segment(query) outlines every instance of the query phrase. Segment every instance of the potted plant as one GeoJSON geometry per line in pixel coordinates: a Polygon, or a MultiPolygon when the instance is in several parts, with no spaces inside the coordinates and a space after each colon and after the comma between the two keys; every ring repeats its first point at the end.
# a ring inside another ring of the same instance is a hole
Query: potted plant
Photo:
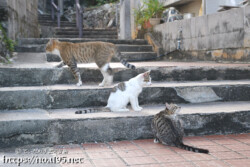
{"type": "Polygon", "coordinates": [[[145,12],[145,17],[150,19],[149,20],[150,24],[154,26],[155,25],[159,24],[161,19],[162,14],[165,8],[164,7],[163,3],[162,3],[157,0],[145,0],[144,3],[146,6],[147,7],[144,12],[145,12]]]}
{"type": "Polygon", "coordinates": [[[135,21],[136,26],[139,31],[142,27],[145,21],[144,15],[143,6],[141,6],[137,9],[134,9],[135,21]]]}

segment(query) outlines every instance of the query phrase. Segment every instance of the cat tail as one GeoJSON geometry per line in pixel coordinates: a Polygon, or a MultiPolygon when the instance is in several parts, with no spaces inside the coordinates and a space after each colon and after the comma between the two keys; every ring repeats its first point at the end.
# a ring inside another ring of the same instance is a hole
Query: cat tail
{"type": "Polygon", "coordinates": [[[85,114],[90,113],[105,112],[111,112],[111,110],[107,107],[104,107],[100,108],[91,108],[83,110],[79,110],[74,113],[76,114],[85,114]]]}
{"type": "Polygon", "coordinates": [[[125,60],[121,58],[121,54],[118,50],[116,56],[125,67],[132,69],[136,69],[137,68],[133,65],[129,63],[125,60]]]}
{"type": "Polygon", "coordinates": [[[198,148],[186,145],[182,143],[183,144],[181,144],[178,146],[176,147],[178,147],[185,150],[194,152],[199,153],[203,153],[208,154],[209,152],[209,150],[205,149],[198,148]]]}

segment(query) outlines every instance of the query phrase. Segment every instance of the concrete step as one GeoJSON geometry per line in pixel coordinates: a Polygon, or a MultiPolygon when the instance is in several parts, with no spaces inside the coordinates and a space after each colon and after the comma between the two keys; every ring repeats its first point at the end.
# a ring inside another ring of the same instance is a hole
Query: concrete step
{"type": "MultiPolygon", "coordinates": [[[[53,20],[49,21],[39,21],[39,24],[42,25],[47,25],[52,26],[53,25],[57,25],[57,20],[51,21],[53,20]]],[[[76,28],[76,23],[72,22],[73,23],[66,21],[61,21],[60,24],[61,26],[66,27],[70,27],[75,26],[76,28]]]]}
{"type": "MultiPolygon", "coordinates": [[[[56,21],[52,23],[46,23],[40,22],[38,23],[42,26],[47,26],[58,27],[58,25],[56,21]]],[[[61,23],[60,26],[63,27],[76,27],[76,24],[72,23],[61,23]]]]}
{"type": "MultiPolygon", "coordinates": [[[[51,17],[51,16],[47,17],[38,17],[38,21],[41,22],[53,21],[51,17]]],[[[71,23],[72,22],[70,22],[65,18],[61,18],[62,19],[59,21],[63,21],[71,23]]],[[[54,21],[57,21],[57,17],[56,16],[54,21]]],[[[77,23],[73,22],[74,23],[76,24],[77,23]]]]}
{"type": "MultiPolygon", "coordinates": [[[[139,47],[137,48],[133,48],[132,47],[131,52],[122,52],[125,51],[130,51],[128,50],[124,50],[127,48],[121,49],[121,58],[126,60],[130,62],[146,61],[151,60],[156,60],[157,54],[154,52],[149,52],[151,51],[145,52],[133,52],[140,49],[139,47]]],[[[61,60],[61,59],[58,55],[52,54],[46,54],[47,61],[50,62],[60,62],[61,60]]],[[[118,58],[114,57],[112,58],[112,62],[120,62],[120,60],[118,58]]]]}
{"type": "MultiPolygon", "coordinates": [[[[117,82],[126,81],[144,71],[151,70],[151,76],[153,81],[184,81],[229,80],[243,80],[250,79],[250,67],[246,64],[233,64],[211,63],[204,63],[198,62],[194,63],[178,62],[140,62],[136,63],[132,63],[138,68],[135,70],[126,69],[121,63],[111,63],[110,65],[114,72],[114,81],[117,82]]],[[[46,63],[45,55],[43,52],[38,56],[28,53],[24,53],[19,56],[19,64],[15,64],[5,67],[0,67],[0,87],[25,86],[39,86],[43,85],[66,84],[74,84],[75,82],[74,78],[67,66],[60,68],[53,68],[59,63],[46,63]],[[30,64],[26,62],[31,61],[30,64]]],[[[78,64],[82,80],[85,82],[101,82],[103,77],[95,63],[91,63],[89,64],[78,64]]]]}
{"type": "MultiPolygon", "coordinates": [[[[141,50],[141,52],[127,51],[126,53],[126,51],[121,53],[121,58],[122,58],[130,62],[144,61],[153,60],[155,59],[156,61],[157,54],[154,52],[150,51],[149,47],[148,49],[148,52],[146,52],[147,50],[141,50]]],[[[117,61],[119,60],[114,60],[117,61]]]]}
{"type": "MultiPolygon", "coordinates": [[[[151,120],[155,114],[164,109],[164,104],[154,106],[142,106],[144,109],[140,112],[136,112],[132,111],[124,113],[96,113],[80,115],[73,114],[77,109],[70,109],[50,110],[36,109],[5,111],[0,111],[1,115],[0,120],[0,148],[37,144],[60,144],[94,142],[104,142],[124,140],[129,140],[153,138],[151,127],[151,120]]],[[[179,104],[182,108],[179,116],[182,121],[186,136],[201,135],[228,134],[239,133],[249,133],[249,129],[250,125],[249,121],[250,113],[250,101],[244,102],[237,101],[239,102],[223,102],[196,104],[179,104]]]]}
{"type": "MultiPolygon", "coordinates": [[[[150,45],[131,45],[121,44],[117,44],[118,50],[121,52],[152,52],[154,53],[152,49],[152,46],[150,45]]],[[[37,44],[33,45],[30,45],[30,44],[28,45],[18,46],[17,45],[15,50],[18,52],[45,52],[45,48],[46,46],[45,44],[35,45],[37,44]]],[[[129,57],[133,57],[134,54],[133,54],[129,57]]]]}
{"type": "MultiPolygon", "coordinates": [[[[58,38],[59,41],[63,41],[77,43],[81,42],[96,41],[110,42],[116,44],[122,44],[139,45],[144,45],[148,44],[146,40],[140,39],[133,40],[129,40],[111,39],[102,39],[98,38],[94,39],[82,38],[58,38]]],[[[19,39],[18,40],[18,45],[36,44],[46,44],[49,40],[49,38],[21,38],[19,39]]]]}
{"type": "MultiPolygon", "coordinates": [[[[52,17],[50,15],[48,16],[38,16],[39,23],[40,22],[52,21],[52,17]]],[[[61,16],[61,21],[65,21],[69,22],[66,18],[62,17],[61,16]]],[[[55,16],[55,20],[57,20],[57,16],[55,16]]],[[[71,23],[71,22],[70,21],[70,23],[71,23]]]]}
{"type": "MultiPolygon", "coordinates": [[[[88,84],[84,83],[84,85],[80,87],[73,85],[64,85],[42,86],[18,87],[6,87],[0,88],[0,110],[22,109],[35,108],[53,109],[70,108],[97,106],[105,106],[112,87],[99,88],[96,84],[88,84]]],[[[149,87],[145,87],[139,98],[140,104],[163,104],[167,101],[177,103],[199,103],[204,102],[227,101],[250,101],[250,80],[242,80],[240,81],[213,81],[173,82],[153,82],[153,85],[149,87]]]]}
{"type": "MultiPolygon", "coordinates": [[[[83,35],[116,35],[117,37],[117,31],[91,31],[83,30],[83,35]]],[[[55,34],[58,35],[78,35],[79,33],[79,31],[77,30],[59,30],[61,31],[56,31],[55,34]]]]}
{"type": "MultiPolygon", "coordinates": [[[[52,20],[45,20],[42,22],[40,23],[50,24],[58,22],[57,21],[57,17],[54,21],[52,20]]],[[[72,24],[76,25],[76,23],[74,22],[64,21],[60,21],[61,24],[72,24]]]]}
{"type": "MultiPolygon", "coordinates": [[[[89,34],[83,34],[83,36],[81,37],[86,38],[90,38],[95,39],[99,38],[106,39],[118,39],[118,35],[103,35],[93,34],[95,35],[89,34]]],[[[55,38],[77,38],[80,36],[78,35],[55,35],[55,38]]]]}
{"type": "MultiPolygon", "coordinates": [[[[92,29],[88,28],[86,29],[87,28],[83,28],[83,31],[90,31],[101,32],[105,31],[103,32],[117,32],[117,29],[111,28],[107,29],[103,28],[92,29]]],[[[78,31],[78,28],[74,27],[59,27],[61,28],[56,27],[55,30],[56,31],[78,31]]]]}

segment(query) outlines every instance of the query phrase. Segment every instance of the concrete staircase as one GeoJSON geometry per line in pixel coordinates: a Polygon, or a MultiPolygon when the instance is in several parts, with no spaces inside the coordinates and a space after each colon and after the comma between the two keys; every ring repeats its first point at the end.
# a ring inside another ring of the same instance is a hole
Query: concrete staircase
{"type": "MultiPolygon", "coordinates": [[[[55,21],[52,20],[50,15],[45,14],[43,15],[40,14],[39,17],[39,22],[41,26],[53,26],[55,30],[55,38],[78,38],[79,36],[79,32],[75,22],[69,22],[66,18],[62,17],[61,20],[61,26],[59,29],[57,26],[57,18],[55,18],[55,21]]],[[[112,39],[117,39],[117,30],[115,29],[83,29],[83,38],[90,38],[107,39],[105,38],[112,39]]]]}
{"type": "Polygon", "coordinates": [[[153,115],[163,109],[165,102],[172,102],[177,103],[182,106],[181,117],[183,121],[186,135],[228,134],[229,133],[249,133],[250,121],[250,64],[222,64],[207,62],[194,62],[190,63],[180,62],[144,62],[132,63],[137,66],[136,70],[125,69],[120,63],[112,63],[111,66],[115,72],[114,79],[116,83],[127,80],[136,75],[150,69],[153,82],[153,86],[145,87],[139,98],[140,105],[145,109],[141,112],[135,112],[131,110],[129,113],[98,113],[82,115],[75,115],[74,112],[79,109],[96,106],[105,106],[108,98],[111,87],[100,88],[96,85],[103,79],[95,64],[83,64],[79,65],[83,82],[83,86],[79,87],[75,86],[74,78],[67,67],[59,68],[53,68],[57,64],[47,62],[43,53],[19,53],[15,64],[0,67],[0,127],[0,147],[8,147],[29,144],[54,144],[77,143],[136,139],[147,138],[152,138],[152,134],[150,124],[153,115]],[[24,56],[26,61],[21,61],[24,56]]]}
{"type": "MultiPolygon", "coordinates": [[[[101,88],[97,86],[102,80],[102,75],[95,64],[79,64],[83,86],[77,88],[74,78],[67,66],[60,68],[55,68],[59,56],[45,54],[45,45],[49,39],[19,39],[16,49],[18,53],[13,64],[0,66],[0,148],[33,144],[58,144],[108,141],[152,138],[151,123],[153,115],[164,109],[164,102],[174,102],[183,107],[179,116],[182,120],[186,135],[198,135],[244,133],[250,133],[250,64],[227,64],[211,62],[171,62],[161,61],[147,62],[139,60],[156,58],[156,54],[146,40],[121,40],[115,39],[116,30],[84,30],[86,38],[66,38],[77,36],[76,28],[68,26],[56,30],[58,36],[60,41],[80,42],[93,41],[103,41],[115,43],[121,52],[123,57],[136,66],[136,70],[127,69],[120,63],[110,63],[115,72],[114,79],[115,83],[127,80],[150,69],[153,85],[145,88],[139,97],[139,102],[144,109],[140,112],[131,111],[127,113],[98,113],[79,115],[73,114],[76,110],[90,107],[105,106],[112,87],[101,88]]],[[[44,16],[44,20],[49,19],[44,16]]]]}
{"type": "MultiPolygon", "coordinates": [[[[146,40],[122,40],[106,38],[96,38],[92,39],[86,38],[79,39],[81,38],[59,38],[58,37],[59,41],[77,42],[98,41],[110,42],[115,44],[119,47],[118,48],[120,52],[121,50],[122,58],[126,59],[130,61],[138,61],[144,59],[152,59],[156,58],[157,55],[153,50],[152,46],[148,44],[146,40]]],[[[21,52],[44,52],[46,44],[49,40],[50,39],[19,39],[18,46],[16,47],[16,51],[21,52]]],[[[47,56],[47,61],[52,62],[56,62],[60,61],[60,59],[57,55],[49,54],[47,56]]],[[[104,32],[104,30],[100,30],[100,34],[104,32]]],[[[111,30],[106,30],[111,32],[113,31],[111,30]]],[[[114,61],[119,61],[116,59],[114,59],[114,61]]]]}

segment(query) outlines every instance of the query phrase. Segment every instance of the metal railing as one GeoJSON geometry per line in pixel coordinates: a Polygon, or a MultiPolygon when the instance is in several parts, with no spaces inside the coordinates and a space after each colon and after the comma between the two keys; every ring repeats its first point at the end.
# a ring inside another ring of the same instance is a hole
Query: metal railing
{"type": "Polygon", "coordinates": [[[83,11],[80,5],[79,0],[75,0],[76,2],[76,23],[78,24],[76,24],[79,31],[79,38],[82,38],[83,32],[83,11]]]}
{"type": "Polygon", "coordinates": [[[54,0],[51,0],[51,14],[53,22],[55,19],[55,9],[57,13],[57,24],[59,28],[60,26],[60,18],[61,20],[60,16],[61,18],[60,14],[60,10],[59,6],[57,6],[54,2],[54,0]]]}

